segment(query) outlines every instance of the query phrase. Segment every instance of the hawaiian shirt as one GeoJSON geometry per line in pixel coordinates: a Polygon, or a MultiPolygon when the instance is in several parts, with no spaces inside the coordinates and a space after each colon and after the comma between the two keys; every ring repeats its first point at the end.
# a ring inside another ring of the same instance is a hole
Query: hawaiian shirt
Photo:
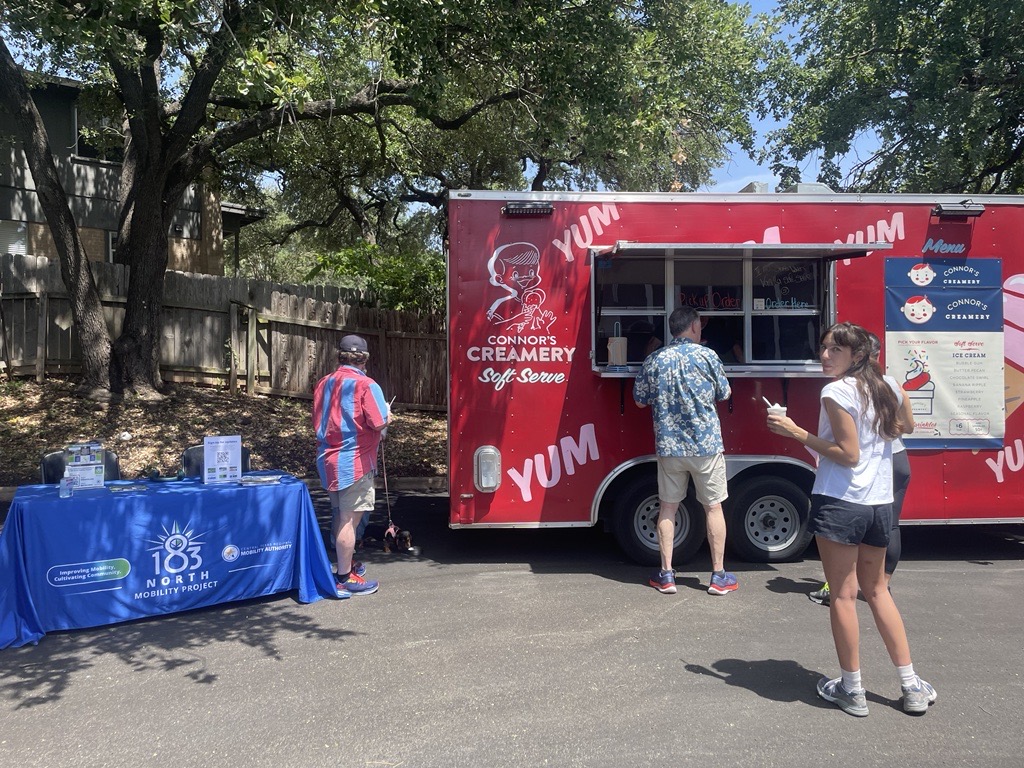
{"type": "Polygon", "coordinates": [[[696,343],[684,337],[676,337],[666,346],[647,357],[634,383],[634,400],[638,403],[652,406],[656,451],[658,456],[712,456],[724,451],[716,402],[727,399],[732,393],[721,360],[711,348],[696,343]]]}

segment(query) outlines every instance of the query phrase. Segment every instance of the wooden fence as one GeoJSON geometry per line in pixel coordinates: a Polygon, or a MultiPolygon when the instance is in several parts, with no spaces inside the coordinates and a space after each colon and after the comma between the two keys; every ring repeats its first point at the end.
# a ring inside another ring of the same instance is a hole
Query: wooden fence
{"type": "MultiPolygon", "coordinates": [[[[316,381],[336,367],[335,346],[343,335],[354,332],[366,337],[371,355],[368,372],[401,407],[443,411],[447,406],[447,369],[444,318],[428,314],[375,309],[359,305],[365,297],[357,291],[329,286],[292,285],[169,271],[165,279],[160,371],[165,381],[201,383],[260,393],[310,398],[316,381]]],[[[0,364],[11,377],[35,376],[40,381],[47,373],[73,375],[81,371],[81,353],[58,263],[44,257],[0,255],[0,364]]],[[[120,333],[127,291],[127,266],[93,262],[92,268],[112,338],[120,333]]]]}

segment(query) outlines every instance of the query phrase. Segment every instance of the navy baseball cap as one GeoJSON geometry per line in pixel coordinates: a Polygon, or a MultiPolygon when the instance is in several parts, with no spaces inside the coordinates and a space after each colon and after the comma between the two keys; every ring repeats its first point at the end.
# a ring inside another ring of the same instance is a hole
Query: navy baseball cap
{"type": "Polygon", "coordinates": [[[342,352],[368,352],[367,342],[361,336],[355,335],[347,335],[341,339],[338,345],[338,350],[342,352]]]}

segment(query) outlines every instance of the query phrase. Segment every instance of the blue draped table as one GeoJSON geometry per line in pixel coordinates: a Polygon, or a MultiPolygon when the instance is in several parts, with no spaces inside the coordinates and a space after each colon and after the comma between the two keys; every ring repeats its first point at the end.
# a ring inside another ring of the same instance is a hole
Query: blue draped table
{"type": "Polygon", "coordinates": [[[197,480],[113,482],[102,488],[77,490],[72,498],[60,499],[56,484],[18,487],[0,538],[0,648],[35,643],[48,631],[93,627],[298,589],[298,600],[307,603],[336,596],[335,583],[307,487],[300,481],[285,474],[278,483],[257,485],[235,483],[205,484],[197,480]],[[144,486],[142,489],[113,492],[111,486],[144,486]]]}

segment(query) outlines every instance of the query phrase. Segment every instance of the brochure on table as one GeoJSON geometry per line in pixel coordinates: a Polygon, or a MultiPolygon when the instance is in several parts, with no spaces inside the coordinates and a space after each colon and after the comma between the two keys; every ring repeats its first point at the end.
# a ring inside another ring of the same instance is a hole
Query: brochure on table
{"type": "Polygon", "coordinates": [[[241,478],[241,435],[232,436],[205,436],[204,442],[203,482],[210,483],[238,482],[241,478]]]}
{"type": "Polygon", "coordinates": [[[76,489],[104,487],[104,457],[102,445],[98,441],[80,444],[71,444],[64,449],[65,465],[76,489]]]}

